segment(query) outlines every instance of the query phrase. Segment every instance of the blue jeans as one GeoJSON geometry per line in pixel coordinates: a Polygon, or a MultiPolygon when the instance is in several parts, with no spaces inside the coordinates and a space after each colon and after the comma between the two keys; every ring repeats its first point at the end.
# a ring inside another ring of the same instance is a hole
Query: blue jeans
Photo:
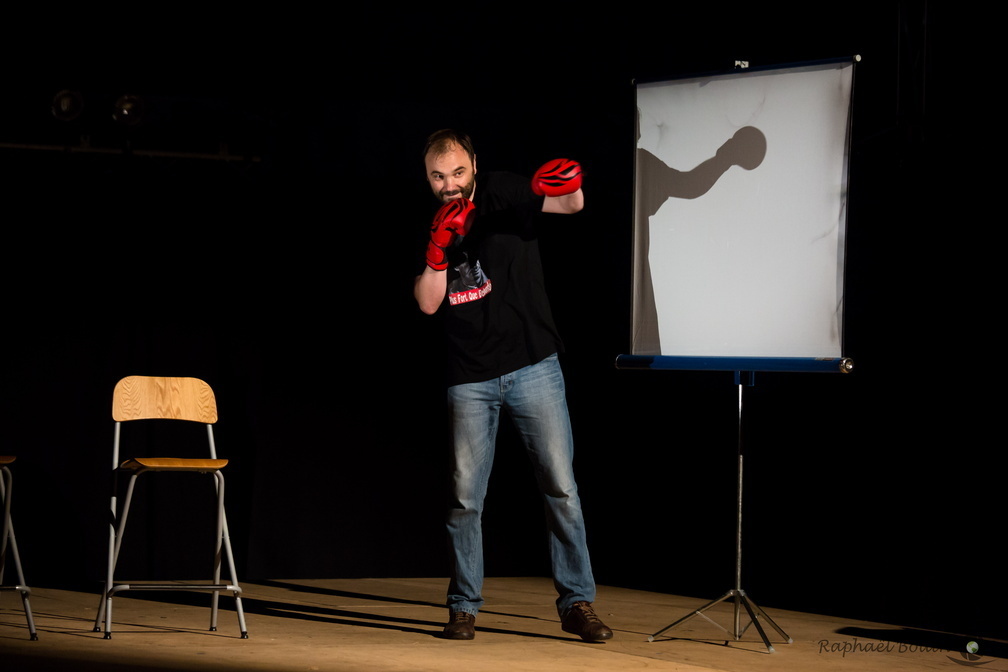
{"type": "Polygon", "coordinates": [[[506,411],[513,421],[529,454],[545,507],[549,549],[555,588],[558,593],[557,608],[561,616],[570,605],[579,600],[595,601],[595,585],[587,546],[583,514],[573,471],[573,442],[562,371],[556,355],[491,381],[450,386],[447,393],[453,443],[453,501],[446,521],[452,566],[446,605],[453,611],[464,611],[475,615],[484,602],[482,595],[484,567],[481,517],[493,460],[501,410],[506,411]]]}

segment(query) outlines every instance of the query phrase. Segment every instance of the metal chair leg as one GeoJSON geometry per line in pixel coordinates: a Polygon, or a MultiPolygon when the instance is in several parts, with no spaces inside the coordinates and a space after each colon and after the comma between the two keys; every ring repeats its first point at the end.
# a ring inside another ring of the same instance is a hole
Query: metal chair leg
{"type": "Polygon", "coordinates": [[[16,591],[20,593],[31,640],[37,640],[38,637],[30,604],[31,589],[26,585],[18,549],[12,520],[10,512],[12,495],[12,474],[9,468],[5,465],[0,468],[3,472],[0,481],[0,496],[3,502],[3,519],[2,540],[0,540],[0,584],[2,584],[6,560],[7,549],[9,544],[17,578],[17,585],[7,586],[0,585],[0,590],[9,591],[16,591]]]}

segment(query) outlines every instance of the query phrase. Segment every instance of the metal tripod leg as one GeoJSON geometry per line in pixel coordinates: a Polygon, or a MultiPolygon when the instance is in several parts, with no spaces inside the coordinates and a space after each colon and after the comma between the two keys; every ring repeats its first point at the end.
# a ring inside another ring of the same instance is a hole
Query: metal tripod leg
{"type": "Polygon", "coordinates": [[[700,616],[734,638],[737,642],[749,627],[741,628],[741,611],[743,607],[750,618],[750,624],[755,626],[769,652],[773,653],[774,649],[760,622],[761,617],[789,644],[793,641],[766,613],[751,600],[741,588],[741,550],[743,469],[742,434],[742,394],[741,371],[735,375],[738,386],[738,418],[739,428],[738,435],[737,498],[735,587],[719,598],[709,602],[700,608],[690,613],[648,637],[648,642],[653,642],[656,637],[690,619],[696,616],[700,616]],[[734,615],[733,630],[730,631],[708,617],[704,612],[727,599],[734,599],[734,615]]]}
{"type": "Polygon", "coordinates": [[[745,609],[750,619],[750,624],[755,626],[769,652],[773,653],[774,649],[767,635],[760,622],[761,617],[788,643],[792,643],[792,639],[757,605],[740,589],[732,589],[719,598],[708,603],[648,637],[649,642],[665,632],[696,616],[700,616],[726,633],[731,635],[737,642],[749,627],[741,628],[741,607],[745,609]],[[703,613],[708,609],[722,602],[734,598],[734,630],[730,631],[708,617],[703,613]]]}

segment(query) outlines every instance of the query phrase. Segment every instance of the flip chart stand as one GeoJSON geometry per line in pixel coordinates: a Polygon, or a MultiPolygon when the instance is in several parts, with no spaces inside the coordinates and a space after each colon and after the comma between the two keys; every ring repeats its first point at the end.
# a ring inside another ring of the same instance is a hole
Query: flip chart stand
{"type": "Polygon", "coordinates": [[[718,598],[708,603],[649,636],[648,641],[653,642],[656,637],[696,616],[700,616],[725,632],[736,641],[740,640],[750,625],[755,627],[767,648],[769,653],[773,653],[774,649],[763,626],[764,622],[773,628],[789,645],[793,640],[757,605],[751,599],[742,588],[741,581],[743,462],[742,422],[743,398],[743,387],[753,384],[753,373],[736,371],[735,378],[738,389],[738,448],[737,481],[735,582],[734,587],[718,598]],[[730,599],[733,603],[733,621],[731,631],[710,618],[704,613],[716,605],[730,599]],[[743,628],[742,617],[743,608],[750,619],[743,628]],[[744,376],[748,382],[743,381],[744,376]]]}

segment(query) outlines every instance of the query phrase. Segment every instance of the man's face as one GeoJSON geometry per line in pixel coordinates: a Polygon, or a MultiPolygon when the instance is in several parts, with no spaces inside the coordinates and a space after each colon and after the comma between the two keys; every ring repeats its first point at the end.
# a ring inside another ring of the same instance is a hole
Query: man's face
{"type": "Polygon", "coordinates": [[[440,201],[445,202],[462,196],[471,200],[475,184],[475,159],[471,160],[465,150],[454,144],[448,151],[440,154],[430,153],[425,157],[425,163],[427,178],[434,194],[440,201]]]}

